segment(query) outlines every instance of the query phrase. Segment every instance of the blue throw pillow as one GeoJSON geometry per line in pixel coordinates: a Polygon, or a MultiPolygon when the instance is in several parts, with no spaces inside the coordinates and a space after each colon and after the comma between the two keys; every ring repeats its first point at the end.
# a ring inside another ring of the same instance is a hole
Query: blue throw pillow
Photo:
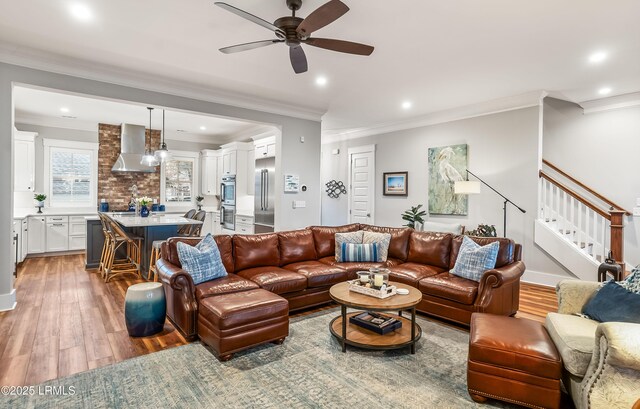
{"type": "Polygon", "coordinates": [[[640,323],[640,295],[627,290],[614,281],[609,281],[594,295],[584,307],[582,312],[590,318],[600,322],[621,322],[640,323]]]}
{"type": "Polygon", "coordinates": [[[485,246],[481,246],[468,237],[464,236],[454,268],[449,273],[475,281],[480,281],[485,271],[492,269],[495,267],[499,249],[499,242],[496,241],[485,246]]]}
{"type": "Polygon", "coordinates": [[[177,243],[178,256],[184,270],[191,275],[195,285],[214,279],[226,276],[227,273],[222,261],[219,249],[212,235],[209,234],[195,246],[192,246],[182,242],[177,243]]]}
{"type": "Polygon", "coordinates": [[[378,262],[378,244],[376,243],[363,244],[351,243],[342,243],[342,254],[341,262],[378,262]]]}

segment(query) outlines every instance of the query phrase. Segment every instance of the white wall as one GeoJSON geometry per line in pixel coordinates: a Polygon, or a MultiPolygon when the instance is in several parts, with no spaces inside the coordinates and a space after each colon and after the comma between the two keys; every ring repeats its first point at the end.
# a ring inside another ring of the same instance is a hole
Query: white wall
{"type": "MultiPolygon", "coordinates": [[[[585,114],[580,106],[569,102],[547,97],[544,101],[544,124],[543,157],[580,181],[629,211],[636,206],[636,198],[640,198],[640,110],[640,106],[585,114]]],[[[638,217],[629,217],[624,230],[625,240],[625,261],[632,265],[640,264],[640,222],[638,217]]]]}
{"type": "MultiPolygon", "coordinates": [[[[275,114],[202,100],[179,96],[39,70],[8,64],[0,63],[0,194],[0,232],[5,232],[0,235],[0,310],[12,307],[15,299],[11,261],[11,234],[13,211],[13,195],[12,136],[14,124],[13,87],[18,84],[25,84],[110,99],[130,101],[135,103],[157,105],[176,109],[202,113],[273,125],[281,129],[279,161],[283,172],[299,174],[303,182],[309,185],[309,190],[300,198],[306,198],[308,207],[297,211],[286,205],[283,192],[279,194],[276,224],[280,223],[285,228],[302,227],[320,223],[319,187],[320,121],[305,120],[284,115],[275,114]],[[305,136],[306,141],[303,149],[298,146],[300,136],[305,136]]],[[[282,179],[281,173],[277,178],[282,179]]]]}
{"type": "MultiPolygon", "coordinates": [[[[429,126],[322,145],[322,184],[334,179],[347,183],[348,173],[348,159],[347,151],[349,147],[376,144],[375,190],[375,224],[386,226],[402,226],[401,213],[411,206],[422,204],[427,208],[428,186],[427,151],[429,147],[468,143],[468,165],[469,169],[525,210],[525,215],[509,204],[507,208],[507,235],[523,245],[523,257],[529,271],[568,276],[568,272],[533,243],[533,228],[536,215],[539,153],[539,107],[527,108],[429,126]],[[408,197],[391,197],[382,195],[382,172],[409,171],[408,197]],[[332,149],[340,148],[340,155],[332,155],[332,149]]],[[[474,229],[479,223],[494,224],[502,236],[502,199],[484,185],[481,194],[469,197],[469,216],[429,216],[432,221],[461,223],[469,229],[474,229]]],[[[322,193],[322,222],[327,225],[347,223],[347,217],[348,197],[342,194],[339,199],[333,199],[322,193]]]]}

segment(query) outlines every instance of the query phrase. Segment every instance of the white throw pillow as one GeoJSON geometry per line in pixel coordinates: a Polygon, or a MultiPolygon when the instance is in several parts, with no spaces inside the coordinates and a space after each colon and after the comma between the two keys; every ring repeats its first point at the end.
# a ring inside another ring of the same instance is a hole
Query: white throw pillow
{"type": "Polygon", "coordinates": [[[388,251],[390,243],[391,238],[391,234],[387,233],[381,233],[368,231],[364,231],[363,238],[362,242],[365,244],[376,243],[378,248],[378,262],[386,262],[388,257],[388,251]]]}
{"type": "Polygon", "coordinates": [[[357,232],[335,233],[335,258],[337,262],[341,262],[342,258],[342,243],[363,244],[363,231],[355,231],[357,232]]]}

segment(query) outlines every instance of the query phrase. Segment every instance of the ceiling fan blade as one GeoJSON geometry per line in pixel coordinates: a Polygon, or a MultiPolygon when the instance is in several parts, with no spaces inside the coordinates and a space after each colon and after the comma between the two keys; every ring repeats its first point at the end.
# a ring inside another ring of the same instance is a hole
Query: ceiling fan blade
{"type": "Polygon", "coordinates": [[[313,46],[334,51],[352,54],[363,55],[368,56],[374,51],[374,47],[364,44],[340,40],[320,38],[309,38],[303,43],[313,46]]]}
{"type": "Polygon", "coordinates": [[[350,10],[348,6],[339,0],[331,0],[315,10],[304,19],[297,28],[297,33],[304,37],[308,37],[312,33],[336,20],[350,10]]]}
{"type": "Polygon", "coordinates": [[[262,47],[267,46],[272,44],[281,43],[285,40],[272,39],[274,40],[265,40],[241,44],[225,47],[218,50],[223,53],[227,54],[245,51],[262,47]]]}
{"type": "Polygon", "coordinates": [[[284,38],[285,34],[282,30],[271,23],[265,20],[247,12],[226,3],[222,2],[214,2],[214,4],[245,19],[268,29],[280,35],[284,38]]]}
{"type": "Polygon", "coordinates": [[[294,47],[290,47],[290,58],[292,66],[296,74],[302,73],[308,71],[308,66],[306,56],[301,46],[299,45],[294,47]]]}

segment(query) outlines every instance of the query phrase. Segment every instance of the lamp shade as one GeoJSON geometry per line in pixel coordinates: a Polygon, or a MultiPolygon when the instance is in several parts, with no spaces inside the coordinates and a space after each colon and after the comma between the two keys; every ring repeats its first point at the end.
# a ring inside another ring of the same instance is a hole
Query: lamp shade
{"type": "Polygon", "coordinates": [[[481,183],[477,181],[456,181],[454,187],[454,194],[479,194],[481,191],[481,183]]]}

